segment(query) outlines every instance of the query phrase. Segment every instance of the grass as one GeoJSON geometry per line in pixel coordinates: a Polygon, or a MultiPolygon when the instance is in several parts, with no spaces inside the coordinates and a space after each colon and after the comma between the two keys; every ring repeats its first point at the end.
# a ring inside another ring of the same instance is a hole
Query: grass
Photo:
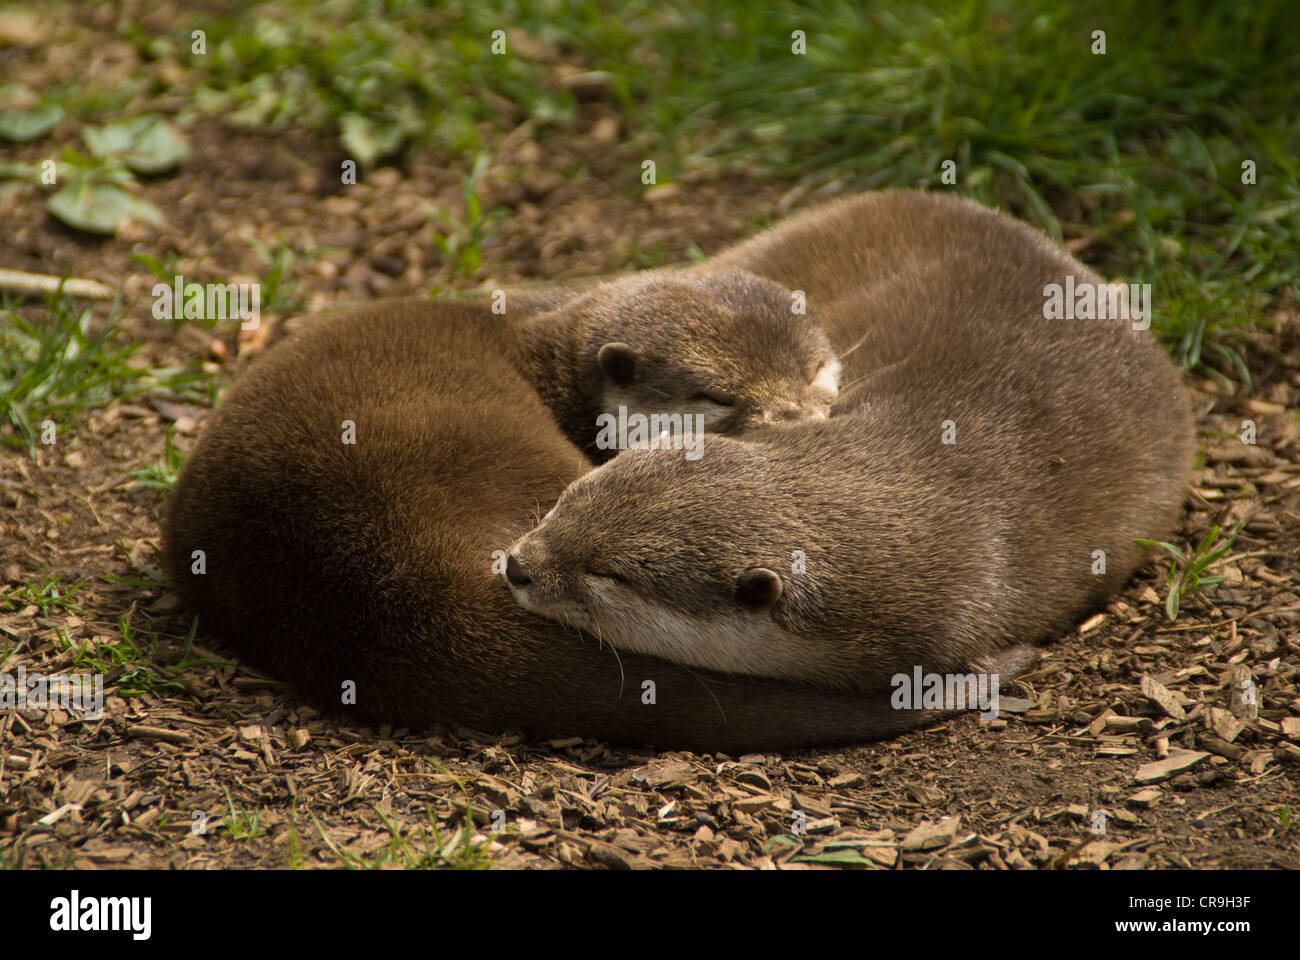
{"type": "Polygon", "coordinates": [[[35,455],[39,445],[54,445],[79,414],[105,406],[117,399],[153,394],[210,404],[216,383],[210,377],[190,367],[151,368],[135,359],[138,344],[129,342],[117,325],[116,305],[108,320],[96,330],[91,310],[76,311],[60,294],[48,296],[45,311],[34,321],[10,301],[0,304],[0,444],[35,455]]]}
{"type": "Polygon", "coordinates": [[[205,52],[195,54],[187,23],[164,37],[146,26],[124,19],[119,31],[148,62],[179,61],[200,77],[195,96],[200,111],[220,113],[232,125],[249,128],[277,127],[292,123],[335,128],[351,155],[367,167],[409,144],[432,145],[457,153],[485,146],[477,125],[495,118],[491,102],[471,94],[491,89],[535,118],[567,118],[573,114],[573,99],[539,82],[540,70],[518,56],[492,56],[485,41],[502,22],[501,12],[467,4],[459,22],[457,9],[437,9],[416,0],[324,0],[318,3],[295,0],[289,3],[230,3],[204,20],[205,52]]]}
{"type": "MultiPolygon", "coordinates": [[[[1248,382],[1241,348],[1265,322],[1262,305],[1297,294],[1300,263],[1292,254],[1300,222],[1300,115],[1294,110],[1292,78],[1300,72],[1300,47],[1283,0],[1088,4],[1048,0],[964,0],[871,6],[838,0],[751,5],[738,0],[701,4],[683,0],[509,0],[433,8],[417,0],[232,0],[205,20],[205,48],[195,53],[186,22],[166,34],[123,17],[118,30],[144,61],[125,87],[185,97],[181,125],[211,113],[236,126],[272,129],[294,123],[329,131],[366,167],[410,148],[432,147],[452,156],[479,156],[521,121],[563,137],[578,110],[572,91],[556,81],[554,63],[585,64],[621,115],[629,170],[653,157],[665,182],[702,166],[791,179],[806,193],[830,187],[920,186],[957,191],[1008,208],[1058,237],[1089,240],[1083,256],[1105,273],[1154,285],[1156,333],[1185,369],[1208,364],[1248,382]],[[1106,31],[1106,54],[1092,53],[1094,30],[1106,31]],[[494,30],[506,31],[506,54],[493,55],[494,30]],[[941,164],[956,162],[956,184],[942,183],[941,164]],[[793,32],[805,33],[806,53],[792,52],[793,32]],[[1243,183],[1246,162],[1254,164],[1255,184],[1243,183]]],[[[474,273],[486,223],[467,186],[466,216],[435,238],[466,276],[474,273]]],[[[39,93],[74,119],[112,111],[117,101],[65,83],[39,93]]],[[[270,284],[283,261],[268,262],[270,284]]]]}
{"type": "Polygon", "coordinates": [[[119,539],[117,545],[123,557],[136,573],[122,577],[107,576],[100,578],[106,582],[131,585],[143,590],[164,589],[168,586],[168,577],[163,571],[165,564],[165,557],[157,544],[149,542],[148,546],[153,555],[154,564],[147,563],[134,555],[126,543],[119,539]]]}
{"type": "MultiPolygon", "coordinates": [[[[663,183],[701,166],[792,179],[804,193],[831,187],[921,186],[955,191],[1008,208],[1059,238],[1090,240],[1083,256],[1106,274],[1153,284],[1156,333],[1185,369],[1207,364],[1246,378],[1241,348],[1262,325],[1261,305],[1297,293],[1300,263],[1293,255],[1300,215],[1300,114],[1294,110],[1294,78],[1300,71],[1300,44],[1283,0],[1081,4],[1052,0],[966,0],[869,5],[842,0],[753,4],[732,0],[704,4],[681,0],[507,0],[433,8],[414,0],[237,0],[206,21],[207,50],[191,53],[187,23],[165,37],[125,19],[119,29],[152,68],[163,61],[181,62],[194,76],[193,102],[237,125],[265,127],[299,123],[334,131],[363,166],[412,147],[432,146],[453,156],[477,155],[522,120],[563,137],[577,112],[572,92],[554,79],[554,62],[585,64],[620,113],[627,141],[618,148],[632,170],[653,157],[663,183]],[[491,53],[492,32],[505,30],[507,55],[491,53]],[[941,163],[956,161],[956,184],[941,182],[941,163]],[[1106,54],[1093,54],[1093,31],[1106,31],[1106,54]],[[792,52],[795,30],[805,33],[806,53],[792,52]],[[1242,183],[1245,161],[1254,163],[1256,184],[1242,183]]],[[[467,201],[468,218],[441,236],[461,272],[473,273],[481,217],[467,201]]]]}
{"type": "Polygon", "coordinates": [[[472,816],[467,810],[461,829],[450,833],[445,837],[438,827],[436,817],[431,807],[426,807],[427,824],[404,832],[395,820],[376,807],[374,812],[390,835],[389,843],[370,860],[342,848],[329,837],[313,813],[312,818],[322,839],[343,865],[351,869],[382,869],[395,866],[404,869],[484,869],[490,865],[486,842],[475,843],[472,816]]]}
{"type": "Polygon", "coordinates": [[[117,624],[118,639],[93,645],[85,642],[77,644],[56,629],[60,644],[65,649],[76,649],[71,666],[82,671],[104,674],[123,668],[115,684],[115,691],[123,697],[136,697],[148,694],[160,695],[185,690],[185,685],[177,679],[183,668],[212,661],[190,658],[188,653],[197,631],[197,620],[192,621],[189,635],[185,642],[186,653],[175,665],[159,666],[154,660],[161,641],[157,635],[140,630],[130,622],[131,610],[120,615],[117,624]]]}
{"type": "Polygon", "coordinates": [[[1154,284],[1157,333],[1185,368],[1208,360],[1235,366],[1230,339],[1259,323],[1258,303],[1296,288],[1300,265],[1292,254],[1300,213],[1296,158],[1300,153],[1300,119],[1290,105],[1300,54],[1284,5],[1212,3],[1071,5],[1043,0],[1009,3],[894,4],[872,10],[850,3],[743,5],[633,4],[615,19],[587,18],[592,35],[572,41],[591,55],[594,67],[621,72],[637,109],[628,118],[666,172],[717,163],[800,180],[807,190],[838,183],[859,187],[918,186],[957,191],[1008,208],[1056,236],[1094,238],[1086,256],[1106,273],[1154,284]],[[809,35],[806,56],[790,54],[790,33],[799,28],[809,35]],[[948,158],[958,162],[955,188],[940,183],[940,164],[948,158]],[[1091,30],[1108,32],[1107,55],[1089,53],[1091,30]],[[1243,159],[1256,161],[1256,186],[1241,183],[1243,159]],[[634,53],[653,45],[658,63],[634,53]]]}
{"type": "Polygon", "coordinates": [[[185,455],[174,446],[172,425],[166,427],[163,452],[156,461],[144,463],[128,474],[137,486],[168,493],[174,484],[185,461],[185,455]]]}
{"type": "Polygon", "coordinates": [[[223,816],[223,823],[230,838],[236,840],[249,840],[263,836],[264,832],[259,825],[259,820],[256,813],[241,807],[237,808],[232,799],[228,788],[223,786],[229,811],[223,816]]]}
{"type": "Polygon", "coordinates": [[[264,312],[287,316],[299,313],[305,301],[299,291],[300,280],[297,272],[301,262],[313,259],[323,251],[297,252],[291,247],[282,243],[272,247],[253,237],[249,242],[264,263],[263,279],[259,281],[260,291],[260,309],[264,312]]]}
{"type": "Polygon", "coordinates": [[[7,612],[19,611],[35,605],[41,616],[48,616],[52,611],[57,610],[78,614],[84,612],[73,600],[82,585],[80,581],[65,586],[58,578],[47,577],[41,581],[28,583],[0,590],[0,611],[7,612]]]}
{"type": "Polygon", "coordinates": [[[474,842],[475,833],[472,803],[463,783],[442,765],[434,761],[434,766],[443,773],[453,777],[466,801],[461,829],[449,832],[445,838],[440,830],[432,806],[425,807],[427,824],[404,833],[396,821],[377,807],[373,808],[390,837],[388,845],[379,851],[371,861],[342,848],[329,837],[313,813],[312,818],[321,837],[342,863],[350,869],[381,869],[393,866],[406,869],[483,869],[490,866],[489,841],[474,842]]]}
{"type": "Polygon", "coordinates": [[[435,229],[432,237],[433,243],[443,254],[446,259],[456,265],[458,274],[473,278],[481,267],[483,246],[489,242],[501,219],[508,214],[505,210],[484,211],[479,189],[479,185],[490,158],[487,153],[480,153],[476,159],[472,172],[463,179],[462,192],[465,218],[461,220],[448,211],[437,209],[434,214],[442,222],[443,230],[435,229]]]}
{"type": "MultiPolygon", "coordinates": [[[[291,315],[299,312],[304,302],[299,290],[300,278],[298,274],[302,261],[313,259],[324,251],[301,253],[282,243],[272,247],[253,237],[248,242],[263,264],[262,280],[258,281],[259,311],[281,315],[291,315]]],[[[131,258],[146,268],[160,282],[171,287],[179,274],[178,254],[171,249],[161,258],[142,250],[135,250],[131,258]]],[[[176,328],[194,320],[215,331],[223,321],[215,317],[187,318],[178,305],[174,316],[166,321],[176,328]]],[[[229,327],[240,324],[239,318],[230,317],[224,321],[229,327]]],[[[185,277],[185,283],[199,282],[195,276],[185,277]]],[[[207,281],[226,286],[224,281],[207,281]]],[[[197,261],[200,265],[206,254],[197,261]]]]}
{"type": "Polygon", "coordinates": [[[1171,622],[1177,619],[1181,606],[1187,598],[1224,582],[1225,576],[1206,576],[1203,572],[1227,554],[1241,527],[1239,523],[1225,538],[1219,538],[1220,528],[1216,525],[1212,526],[1194,548],[1185,550],[1169,542],[1139,539],[1134,542],[1142,546],[1162,549],[1173,558],[1167,576],[1168,590],[1165,607],[1167,617],[1171,622]]]}

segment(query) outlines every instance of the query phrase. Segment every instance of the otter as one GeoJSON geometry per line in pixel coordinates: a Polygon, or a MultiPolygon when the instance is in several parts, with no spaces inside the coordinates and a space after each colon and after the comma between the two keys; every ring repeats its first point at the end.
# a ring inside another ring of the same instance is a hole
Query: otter
{"type": "Polygon", "coordinates": [[[705,431],[730,434],[764,423],[825,419],[838,394],[839,368],[825,334],[796,312],[791,290],[739,267],[696,273],[667,269],[645,271],[594,284],[524,290],[506,297],[513,360],[557,418],[562,430],[593,462],[605,461],[619,451],[598,442],[597,418],[603,414],[617,418],[621,408],[648,417],[701,416],[705,431]]]}
{"type": "MultiPolygon", "coordinates": [[[[610,649],[595,638],[521,610],[492,568],[507,546],[592,466],[562,434],[536,393],[508,360],[510,335],[483,302],[392,301],[317,319],[259,357],[208,420],[167,505],[163,533],[170,576],[204,633],[222,641],[247,662],[291,682],[306,698],[366,723],[386,721],[413,728],[452,722],[491,732],[521,728],[536,736],[579,736],[704,751],[779,749],[881,738],[936,719],[935,712],[893,710],[885,699],[742,675],[726,675],[610,649]]],[[[1021,649],[986,665],[1008,676],[1026,665],[1031,654],[1021,649]]]]}
{"type": "MultiPolygon", "coordinates": [[[[1019,378],[1017,386],[1039,392],[1035,379],[1048,384],[1080,368],[1070,357],[1071,349],[1136,349],[1133,364],[1114,370],[1122,376],[1140,375],[1144,365],[1160,371],[1169,384],[1169,367],[1150,336],[1114,340],[1119,325],[1112,319],[1094,330],[1067,330],[1065,324],[1043,327],[1044,286],[1075,277],[1078,288],[1111,289],[1095,274],[1031,226],[967,198],[914,190],[883,190],[824,201],[718,253],[691,271],[702,274],[744,270],[806,295],[809,322],[825,332],[841,364],[840,395],[832,415],[862,408],[861,399],[853,395],[868,379],[898,383],[945,369],[971,375],[955,353],[970,344],[996,380],[1002,369],[1019,378]],[[1034,369],[1030,359],[1019,363],[1014,353],[1032,342],[1032,354],[1048,366],[1034,369]],[[947,350],[946,357],[928,366],[920,350],[947,350]],[[978,311],[977,330],[961,329],[971,311],[978,311]]],[[[949,386],[935,379],[930,384],[946,402],[949,386]]]]}
{"type": "Polygon", "coordinates": [[[1148,331],[1123,318],[1047,320],[1044,305],[1051,285],[1105,289],[1099,278],[1030,228],[966,202],[913,192],[859,197],[798,218],[720,256],[722,266],[740,265],[808,294],[810,320],[827,330],[843,364],[844,383],[829,420],[715,439],[697,463],[672,450],[631,450],[572,483],[540,525],[513,544],[504,575],[521,607],[599,635],[619,650],[664,657],[695,666],[853,688],[872,689],[917,666],[942,673],[961,669],[1008,646],[1035,643],[1066,628],[1117,591],[1145,558],[1133,539],[1167,535],[1180,511],[1194,446],[1189,397],[1175,368],[1148,331]]]}

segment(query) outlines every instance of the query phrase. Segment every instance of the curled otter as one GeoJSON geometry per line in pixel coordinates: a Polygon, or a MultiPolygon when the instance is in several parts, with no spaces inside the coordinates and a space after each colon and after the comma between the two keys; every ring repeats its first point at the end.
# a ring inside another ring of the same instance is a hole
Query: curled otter
{"type": "MultiPolygon", "coordinates": [[[[168,501],[164,532],[169,574],[204,635],[219,639],[246,661],[290,682],[310,701],[364,723],[387,722],[417,728],[456,721],[488,732],[518,727],[541,736],[579,735],[632,743],[708,750],[778,749],[887,736],[934,719],[934,712],[892,710],[887,696],[852,695],[749,676],[718,674],[611,649],[594,638],[519,609],[494,568],[504,560],[506,546],[591,466],[561,434],[550,413],[508,360],[508,334],[484,303],[393,301],[317,319],[257,360],[211,416],[168,501]]],[[[1003,657],[995,668],[1014,672],[1024,659],[1003,657]]]]}
{"type": "Polygon", "coordinates": [[[1121,316],[1049,320],[1043,304],[1051,287],[1104,290],[1105,283],[1034,230],[965,201],[911,192],[857,197],[794,219],[718,257],[719,264],[748,268],[809,293],[809,320],[827,329],[843,363],[844,381],[830,421],[756,430],[712,443],[699,463],[672,451],[630,451],[572,484],[538,527],[515,542],[506,576],[518,603],[533,612],[591,631],[615,647],[704,667],[853,687],[874,687],[917,665],[940,671],[962,668],[1009,646],[1040,641],[1108,599],[1144,558],[1133,540],[1166,536],[1179,514],[1194,446],[1189,398],[1176,370],[1142,324],[1121,316]]]}

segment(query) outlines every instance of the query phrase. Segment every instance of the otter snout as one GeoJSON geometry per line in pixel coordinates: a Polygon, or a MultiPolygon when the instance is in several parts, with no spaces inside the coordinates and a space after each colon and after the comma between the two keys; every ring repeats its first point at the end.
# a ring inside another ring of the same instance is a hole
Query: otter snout
{"type": "Polygon", "coordinates": [[[503,575],[510,590],[520,604],[531,609],[531,604],[539,601],[535,595],[551,592],[553,576],[548,570],[550,559],[547,551],[533,530],[517,540],[508,550],[503,575]]]}
{"type": "Polygon", "coordinates": [[[504,575],[507,585],[516,603],[529,612],[581,627],[587,625],[582,613],[582,599],[574,593],[572,583],[562,573],[562,569],[534,530],[517,541],[507,553],[504,575]]]}
{"type": "Polygon", "coordinates": [[[508,556],[505,571],[505,576],[509,584],[514,587],[523,587],[532,583],[533,579],[530,575],[527,568],[518,555],[512,552],[508,556]]]}

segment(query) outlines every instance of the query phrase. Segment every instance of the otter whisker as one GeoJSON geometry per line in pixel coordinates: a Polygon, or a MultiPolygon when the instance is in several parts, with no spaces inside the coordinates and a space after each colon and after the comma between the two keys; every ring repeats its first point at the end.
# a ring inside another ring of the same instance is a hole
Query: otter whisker
{"type": "Polygon", "coordinates": [[[699,675],[687,665],[682,665],[685,670],[704,688],[718,708],[719,712],[723,719],[723,723],[726,724],[726,711],[705,678],[699,675]]]}
{"type": "Polygon", "coordinates": [[[848,384],[841,386],[837,402],[842,402],[854,389],[860,389],[865,386],[867,381],[881,373],[908,362],[909,358],[905,358],[876,368],[856,378],[848,384]]]}

